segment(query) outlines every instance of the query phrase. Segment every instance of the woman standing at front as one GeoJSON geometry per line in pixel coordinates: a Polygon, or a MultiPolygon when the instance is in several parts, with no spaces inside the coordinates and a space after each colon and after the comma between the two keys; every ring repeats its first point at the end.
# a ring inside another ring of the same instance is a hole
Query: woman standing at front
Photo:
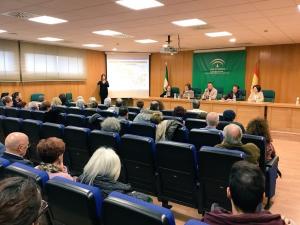
{"type": "Polygon", "coordinates": [[[96,84],[99,85],[100,85],[100,91],[99,96],[100,94],[101,104],[105,103],[104,102],[104,99],[107,98],[108,94],[108,90],[109,84],[108,82],[105,74],[102,74],[101,76],[101,80],[96,84]]]}

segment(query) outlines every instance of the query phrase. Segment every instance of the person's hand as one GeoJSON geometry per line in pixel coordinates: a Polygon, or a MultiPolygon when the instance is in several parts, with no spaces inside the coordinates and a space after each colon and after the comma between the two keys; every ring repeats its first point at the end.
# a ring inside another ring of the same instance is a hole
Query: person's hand
{"type": "Polygon", "coordinates": [[[297,225],[294,221],[282,215],[281,217],[283,221],[284,221],[286,225],[297,225]]]}

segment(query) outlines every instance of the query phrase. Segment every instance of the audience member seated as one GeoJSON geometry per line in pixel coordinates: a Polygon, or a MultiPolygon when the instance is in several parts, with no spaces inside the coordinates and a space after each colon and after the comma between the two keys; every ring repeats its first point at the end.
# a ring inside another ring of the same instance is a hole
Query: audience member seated
{"type": "Polygon", "coordinates": [[[121,106],[119,109],[119,114],[118,119],[121,120],[128,120],[128,108],[125,106],[121,106]]]}
{"type": "Polygon", "coordinates": [[[45,212],[47,208],[47,204],[42,204],[42,200],[41,193],[36,183],[31,179],[19,177],[10,177],[0,181],[0,225],[37,225],[40,223],[38,221],[40,216],[45,212]]]}
{"type": "MultiPolygon", "coordinates": [[[[59,114],[60,114],[59,110],[58,110],[54,107],[58,105],[50,105],[50,103],[49,101],[45,101],[41,103],[40,107],[40,111],[45,111],[45,122],[56,123],[59,121],[59,114]]],[[[58,97],[57,101],[61,101],[60,100],[58,97]]],[[[57,98],[56,96],[55,98],[57,98]]]]}
{"type": "Polygon", "coordinates": [[[12,94],[13,106],[14,107],[21,108],[25,107],[26,104],[27,103],[22,101],[22,97],[20,92],[15,92],[12,94]]]}
{"type": "Polygon", "coordinates": [[[272,143],[272,138],[270,133],[269,126],[267,120],[261,118],[257,118],[252,120],[248,123],[246,130],[246,133],[249,134],[254,135],[261,136],[265,137],[267,146],[266,147],[265,158],[267,162],[273,159],[276,155],[275,149],[272,143]]]}
{"type": "Polygon", "coordinates": [[[6,107],[13,107],[13,102],[11,97],[10,96],[6,96],[2,98],[3,105],[6,107]]]}
{"type": "Polygon", "coordinates": [[[115,106],[112,106],[107,109],[109,111],[114,112],[118,114],[119,114],[119,109],[122,105],[123,107],[123,100],[120,98],[116,99],[116,101],[115,106]]]}
{"type": "Polygon", "coordinates": [[[111,192],[115,191],[133,196],[140,199],[147,201],[153,201],[148,196],[138,192],[134,191],[133,190],[130,184],[122,183],[117,181],[120,175],[121,169],[121,163],[118,155],[112,149],[108,148],[100,147],[102,148],[97,149],[92,156],[84,168],[83,174],[79,178],[80,182],[98,187],[102,192],[104,198],[106,198],[111,192]]]}
{"type": "Polygon", "coordinates": [[[195,98],[192,102],[192,105],[193,109],[189,110],[188,111],[188,112],[192,112],[197,113],[199,114],[199,118],[201,119],[206,118],[207,114],[207,112],[200,109],[200,101],[196,99],[195,98]]]}
{"type": "Polygon", "coordinates": [[[181,106],[176,106],[173,111],[173,116],[175,117],[179,117],[184,118],[185,116],[186,110],[181,106]]]}
{"type": "Polygon", "coordinates": [[[58,96],[61,101],[62,105],[65,105],[66,107],[67,103],[67,99],[65,94],[63,93],[58,96]]]}
{"type": "Polygon", "coordinates": [[[156,101],[152,101],[150,105],[150,109],[145,109],[141,110],[141,112],[137,115],[133,121],[134,122],[145,122],[149,123],[151,118],[152,114],[156,112],[161,113],[159,110],[160,110],[159,105],[160,104],[156,101]]]}
{"type": "Polygon", "coordinates": [[[61,106],[62,104],[62,102],[59,97],[53,97],[51,103],[52,108],[54,105],[54,107],[57,106],[61,106]]]}
{"type": "Polygon", "coordinates": [[[144,101],[140,100],[139,99],[136,103],[136,105],[139,109],[140,107],[140,110],[142,110],[144,106],[144,101]]]}
{"type": "Polygon", "coordinates": [[[104,105],[109,108],[111,105],[111,98],[108,97],[104,99],[104,105]]]}
{"type": "Polygon", "coordinates": [[[241,123],[234,121],[236,117],[236,113],[232,110],[225,110],[223,113],[223,121],[226,121],[237,125],[241,127],[239,128],[241,128],[243,133],[245,133],[245,129],[244,127],[241,123]]]}
{"type": "Polygon", "coordinates": [[[39,110],[39,103],[35,101],[32,101],[28,103],[27,108],[27,109],[35,111],[33,110],[39,110]]]}
{"type": "Polygon", "coordinates": [[[9,93],[7,92],[3,92],[2,94],[1,92],[1,98],[0,96],[1,100],[3,97],[9,96],[9,93]]]}
{"type": "Polygon", "coordinates": [[[207,87],[204,92],[202,96],[202,99],[205,100],[215,100],[217,99],[217,95],[218,93],[217,89],[214,88],[212,82],[208,82],[207,87]]]}
{"type": "Polygon", "coordinates": [[[288,219],[283,220],[279,214],[273,214],[270,212],[262,209],[262,204],[264,196],[265,184],[265,178],[259,167],[245,161],[239,161],[234,164],[231,170],[229,180],[229,184],[227,188],[227,196],[230,200],[232,205],[232,213],[214,204],[212,206],[212,211],[205,214],[202,220],[211,225],[236,225],[240,224],[273,225],[296,224],[294,222],[288,219]]]}
{"type": "Polygon", "coordinates": [[[184,98],[191,99],[189,98],[194,98],[194,91],[193,91],[190,83],[188,83],[185,85],[185,89],[182,96],[184,98]]]}
{"type": "Polygon", "coordinates": [[[223,132],[224,138],[222,143],[217,145],[216,146],[216,147],[228,149],[233,150],[239,150],[244,152],[248,155],[247,156],[246,160],[252,163],[257,164],[258,164],[260,156],[260,151],[258,147],[254,144],[252,143],[242,144],[241,140],[242,138],[242,131],[240,127],[238,125],[234,124],[230,124],[225,127],[223,132]]]}
{"type": "Polygon", "coordinates": [[[156,142],[161,141],[172,141],[175,133],[176,131],[184,126],[183,124],[176,120],[162,120],[162,114],[158,113],[154,113],[152,116],[150,121],[156,124],[158,124],[156,130],[156,134],[155,138],[156,142]]]}
{"type": "Polygon", "coordinates": [[[109,132],[114,132],[119,133],[121,129],[121,126],[119,120],[114,117],[109,117],[105,119],[101,124],[101,130],[109,132]]]}
{"type": "Polygon", "coordinates": [[[171,98],[174,97],[174,93],[172,93],[171,89],[172,89],[170,85],[168,85],[166,89],[160,96],[161,97],[171,98]]]}
{"type": "Polygon", "coordinates": [[[18,162],[32,166],[32,164],[28,159],[27,161],[24,157],[26,154],[29,147],[29,140],[27,135],[23,133],[19,132],[13,132],[8,135],[5,140],[5,151],[1,157],[6,159],[10,161],[11,163],[18,162]]]}
{"type": "Polygon", "coordinates": [[[64,166],[63,162],[63,158],[65,150],[65,143],[60,139],[55,137],[51,137],[49,138],[40,140],[37,146],[37,151],[42,163],[35,168],[48,172],[49,178],[51,179],[56,176],[58,176],[73,180],[73,179],[68,173],[68,169],[64,166]]]}
{"type": "Polygon", "coordinates": [[[219,122],[219,114],[215,112],[209,112],[206,117],[207,126],[204,128],[200,128],[203,129],[210,130],[214,130],[218,131],[217,128],[216,128],[219,122]]]}
{"type": "Polygon", "coordinates": [[[95,97],[91,97],[90,96],[89,101],[87,105],[88,108],[97,108],[98,107],[98,103],[95,97]]]}
{"type": "Polygon", "coordinates": [[[78,98],[80,99],[77,99],[76,103],[76,107],[82,109],[86,108],[85,107],[85,102],[83,98],[78,98]]]}
{"type": "Polygon", "coordinates": [[[227,101],[235,101],[242,100],[242,95],[239,89],[239,87],[236,83],[235,85],[233,85],[232,91],[230,91],[226,96],[225,95],[223,99],[227,101]]]}
{"type": "Polygon", "coordinates": [[[264,102],[264,96],[260,85],[254,85],[251,91],[251,93],[249,97],[248,98],[248,102],[264,102]]]}

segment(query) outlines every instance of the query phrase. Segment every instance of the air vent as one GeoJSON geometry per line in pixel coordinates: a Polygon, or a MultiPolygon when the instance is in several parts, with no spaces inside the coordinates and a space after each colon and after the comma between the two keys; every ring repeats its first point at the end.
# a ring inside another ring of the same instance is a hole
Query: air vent
{"type": "Polygon", "coordinates": [[[16,11],[9,11],[11,12],[6,12],[1,15],[5,16],[14,17],[20,19],[27,20],[27,19],[39,16],[39,15],[34,14],[26,12],[16,11]]]}
{"type": "Polygon", "coordinates": [[[198,26],[192,27],[192,29],[197,30],[203,30],[210,29],[214,28],[214,26],[208,25],[200,25],[202,26],[198,26]]]}

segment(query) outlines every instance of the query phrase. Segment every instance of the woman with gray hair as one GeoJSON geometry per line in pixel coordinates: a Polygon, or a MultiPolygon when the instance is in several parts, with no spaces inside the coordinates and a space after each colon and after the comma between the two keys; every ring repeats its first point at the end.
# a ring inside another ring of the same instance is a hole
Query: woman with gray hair
{"type": "Polygon", "coordinates": [[[105,119],[101,124],[101,130],[109,132],[114,132],[119,133],[121,129],[120,121],[114,117],[109,117],[105,119]]]}
{"type": "Polygon", "coordinates": [[[102,192],[104,198],[106,198],[111,192],[115,191],[129,195],[140,199],[149,202],[153,200],[147,195],[134,191],[133,190],[130,184],[126,184],[118,181],[121,171],[121,162],[119,156],[115,152],[115,151],[109,148],[99,147],[94,153],[84,168],[82,175],[80,175],[78,179],[80,182],[98,187],[102,192]]]}
{"type": "Polygon", "coordinates": [[[84,109],[85,108],[85,104],[84,100],[80,98],[80,100],[79,98],[76,102],[76,107],[81,108],[79,109],[84,109]]]}

